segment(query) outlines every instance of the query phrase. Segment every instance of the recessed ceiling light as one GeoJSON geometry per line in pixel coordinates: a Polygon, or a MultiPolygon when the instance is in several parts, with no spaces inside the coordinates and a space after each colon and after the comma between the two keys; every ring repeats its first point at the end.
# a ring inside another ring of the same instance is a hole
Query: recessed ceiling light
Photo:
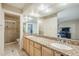
{"type": "Polygon", "coordinates": [[[48,6],[44,4],[41,4],[38,9],[42,11],[43,10],[49,9],[48,8],[48,6]]]}
{"type": "Polygon", "coordinates": [[[39,5],[38,6],[38,13],[41,15],[47,15],[51,13],[53,5],[52,7],[52,4],[41,4],[39,5]]]}
{"type": "Polygon", "coordinates": [[[48,12],[50,9],[50,4],[40,4],[40,6],[38,8],[39,11],[48,12]]]}

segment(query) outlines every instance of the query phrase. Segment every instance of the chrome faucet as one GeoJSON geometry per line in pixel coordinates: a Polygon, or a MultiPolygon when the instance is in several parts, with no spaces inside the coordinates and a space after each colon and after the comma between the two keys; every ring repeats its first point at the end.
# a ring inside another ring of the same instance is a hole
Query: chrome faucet
{"type": "Polygon", "coordinates": [[[65,40],[63,39],[58,38],[57,41],[60,43],[65,43],[65,40]]]}

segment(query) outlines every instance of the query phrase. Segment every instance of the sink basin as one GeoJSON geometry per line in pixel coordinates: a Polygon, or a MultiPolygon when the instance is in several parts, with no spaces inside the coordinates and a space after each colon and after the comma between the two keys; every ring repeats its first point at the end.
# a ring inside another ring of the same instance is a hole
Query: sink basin
{"type": "Polygon", "coordinates": [[[51,46],[53,46],[59,49],[69,50],[73,49],[72,48],[66,45],[58,43],[52,43],[51,46]]]}

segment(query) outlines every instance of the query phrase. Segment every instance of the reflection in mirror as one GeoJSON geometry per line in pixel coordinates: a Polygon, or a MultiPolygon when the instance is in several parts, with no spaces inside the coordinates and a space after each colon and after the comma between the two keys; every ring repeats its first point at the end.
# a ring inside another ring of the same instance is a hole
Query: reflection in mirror
{"type": "Polygon", "coordinates": [[[53,15],[55,16],[50,16],[46,18],[38,18],[34,17],[28,18],[30,17],[26,18],[25,17],[24,26],[24,33],[33,34],[43,36],[52,37],[56,37],[57,39],[57,15],[53,15]]]}
{"type": "Polygon", "coordinates": [[[38,24],[39,25],[37,20],[36,19],[36,18],[30,16],[26,16],[25,18],[24,25],[24,33],[33,34],[38,34],[39,33],[39,29],[37,28],[39,28],[38,24]]]}
{"type": "Polygon", "coordinates": [[[24,14],[27,15],[23,18],[25,18],[24,21],[24,33],[33,34],[44,36],[48,37],[59,38],[74,39],[79,39],[79,4],[75,3],[77,4],[73,3],[69,3],[65,4],[59,3],[50,3],[46,4],[33,4],[33,5],[30,9],[32,10],[27,11],[29,12],[24,14]],[[46,10],[49,10],[49,12],[46,12],[46,10]],[[40,7],[41,6],[43,7],[40,7]],[[43,8],[44,7],[46,8],[43,8]],[[44,9],[41,9],[42,8],[44,9]]]}
{"type": "Polygon", "coordinates": [[[73,39],[79,39],[79,4],[73,4],[66,6],[66,8],[59,12],[58,15],[58,37],[62,38],[73,39]]]}

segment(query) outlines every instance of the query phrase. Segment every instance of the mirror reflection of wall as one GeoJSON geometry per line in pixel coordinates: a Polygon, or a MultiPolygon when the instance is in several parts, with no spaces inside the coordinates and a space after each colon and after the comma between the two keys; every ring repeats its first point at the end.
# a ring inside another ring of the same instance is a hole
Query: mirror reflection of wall
{"type": "Polygon", "coordinates": [[[24,32],[24,33],[33,34],[44,36],[51,37],[56,37],[57,39],[57,15],[53,15],[51,16],[50,16],[46,18],[28,18],[26,19],[25,17],[24,26],[24,30],[23,28],[24,32]],[[29,26],[30,26],[30,27],[29,28],[29,26]]]}
{"type": "Polygon", "coordinates": [[[66,6],[67,7],[58,13],[58,36],[62,38],[75,39],[79,39],[79,15],[78,17],[79,13],[79,6],[78,8],[79,4],[71,4],[73,5],[68,5],[68,7],[66,6]]]}
{"type": "Polygon", "coordinates": [[[47,18],[43,18],[42,20],[42,22],[39,26],[41,27],[39,29],[41,33],[39,34],[41,35],[49,37],[53,37],[57,38],[57,15],[53,16],[47,18]]]}
{"type": "MultiPolygon", "coordinates": [[[[27,18],[25,18],[24,25],[23,24],[24,28],[24,33],[33,34],[38,34],[39,33],[38,26],[39,28],[38,23],[36,19],[37,18],[29,17],[27,18]]],[[[26,17],[27,17],[27,16],[26,15],[26,17]]]]}

